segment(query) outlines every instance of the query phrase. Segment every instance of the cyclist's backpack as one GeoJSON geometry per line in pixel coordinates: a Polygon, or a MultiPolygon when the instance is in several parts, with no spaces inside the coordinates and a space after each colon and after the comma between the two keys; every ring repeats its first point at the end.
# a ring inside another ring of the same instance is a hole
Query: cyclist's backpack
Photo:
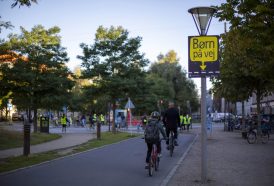
{"type": "Polygon", "coordinates": [[[157,125],[158,125],[158,121],[154,121],[152,120],[151,122],[150,120],[146,126],[144,134],[145,134],[145,139],[146,143],[157,143],[159,140],[159,129],[157,125]]]}

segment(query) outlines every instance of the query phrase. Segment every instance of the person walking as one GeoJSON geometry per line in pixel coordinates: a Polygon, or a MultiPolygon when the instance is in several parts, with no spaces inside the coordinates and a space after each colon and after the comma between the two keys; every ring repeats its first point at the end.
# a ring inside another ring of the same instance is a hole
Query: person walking
{"type": "Polygon", "coordinates": [[[183,131],[183,121],[184,117],[182,113],[180,116],[180,127],[179,125],[181,131],[182,129],[183,131]]]}
{"type": "Polygon", "coordinates": [[[95,128],[94,125],[93,117],[92,112],[89,116],[89,127],[90,129],[94,129],[95,128]]]}
{"type": "Polygon", "coordinates": [[[81,116],[81,121],[82,127],[86,127],[86,118],[84,114],[81,116]]]}
{"type": "Polygon", "coordinates": [[[101,125],[104,125],[105,121],[105,116],[102,114],[101,113],[99,119],[100,117],[100,121],[101,125]]]}
{"type": "Polygon", "coordinates": [[[189,128],[191,124],[191,116],[188,115],[188,113],[185,117],[185,122],[187,123],[185,123],[187,130],[188,132],[189,130],[189,128]]]}
{"type": "Polygon", "coordinates": [[[178,136],[177,129],[179,125],[180,127],[180,118],[178,110],[175,107],[174,102],[169,102],[169,108],[165,111],[163,119],[163,122],[166,128],[167,141],[166,142],[167,146],[169,143],[169,137],[170,131],[173,131],[174,135],[174,145],[177,146],[178,146],[177,138],[178,136]]]}
{"type": "Polygon", "coordinates": [[[148,122],[146,114],[144,114],[141,119],[142,123],[142,126],[144,130],[148,122]]]}
{"type": "Polygon", "coordinates": [[[64,114],[62,115],[60,121],[61,119],[62,131],[62,132],[66,132],[67,120],[66,115],[64,114]]]}
{"type": "Polygon", "coordinates": [[[97,124],[97,114],[95,112],[92,117],[93,123],[93,127],[94,125],[93,129],[97,124]]]}
{"type": "Polygon", "coordinates": [[[182,129],[185,130],[186,130],[187,121],[186,116],[185,114],[183,117],[182,129]]]}

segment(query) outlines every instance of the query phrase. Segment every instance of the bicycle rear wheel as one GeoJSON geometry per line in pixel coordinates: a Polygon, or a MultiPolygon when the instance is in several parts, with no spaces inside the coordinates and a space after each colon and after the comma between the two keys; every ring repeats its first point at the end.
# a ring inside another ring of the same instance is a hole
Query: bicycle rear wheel
{"type": "Polygon", "coordinates": [[[263,132],[261,137],[262,141],[263,145],[264,144],[268,143],[269,139],[269,133],[267,132],[263,132]]]}
{"type": "Polygon", "coordinates": [[[170,157],[172,157],[174,149],[174,139],[172,134],[169,141],[169,147],[170,157]]]}
{"type": "Polygon", "coordinates": [[[154,164],[155,170],[156,171],[158,171],[159,167],[159,163],[160,159],[159,157],[155,157],[155,161],[154,159],[155,163],[154,161],[155,166],[154,164]]]}
{"type": "Polygon", "coordinates": [[[249,132],[247,136],[247,140],[249,144],[254,144],[256,141],[256,133],[252,131],[250,132],[249,132]]]}
{"type": "Polygon", "coordinates": [[[156,158],[157,170],[156,171],[160,170],[159,169],[160,163],[160,158],[158,157],[156,158]]]}
{"type": "Polygon", "coordinates": [[[153,174],[153,160],[151,156],[149,164],[148,171],[149,176],[152,176],[153,174]]]}

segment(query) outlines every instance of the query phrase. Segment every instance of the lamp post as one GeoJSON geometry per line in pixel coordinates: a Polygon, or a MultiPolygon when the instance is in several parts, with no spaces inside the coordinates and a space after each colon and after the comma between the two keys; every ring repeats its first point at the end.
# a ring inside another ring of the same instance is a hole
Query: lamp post
{"type": "MultiPolygon", "coordinates": [[[[201,181],[202,183],[206,183],[207,179],[207,146],[206,142],[207,138],[206,123],[206,75],[202,75],[204,76],[201,76],[201,181]]],[[[192,16],[194,20],[195,24],[200,36],[204,36],[208,34],[207,33],[213,15],[216,11],[216,9],[211,7],[195,7],[188,10],[188,11],[192,16]]]]}

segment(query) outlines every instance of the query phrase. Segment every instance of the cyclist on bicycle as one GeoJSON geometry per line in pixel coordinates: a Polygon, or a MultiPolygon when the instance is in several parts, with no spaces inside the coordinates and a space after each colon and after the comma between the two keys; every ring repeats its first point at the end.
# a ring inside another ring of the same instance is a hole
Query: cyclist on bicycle
{"type": "Polygon", "coordinates": [[[158,157],[161,157],[161,148],[160,131],[164,139],[167,139],[166,136],[165,132],[163,128],[163,124],[161,120],[160,121],[160,116],[159,112],[155,111],[151,113],[151,116],[146,126],[144,136],[145,136],[145,140],[147,144],[147,151],[146,160],[146,164],[145,168],[147,169],[149,165],[149,162],[152,150],[153,144],[156,144],[157,148],[158,157]]]}
{"type": "Polygon", "coordinates": [[[166,128],[167,141],[166,142],[167,146],[169,143],[169,137],[170,131],[173,131],[174,135],[174,145],[177,146],[178,146],[177,139],[177,134],[178,136],[177,129],[179,125],[180,127],[180,118],[178,110],[174,107],[174,103],[173,102],[169,102],[169,107],[166,111],[163,118],[163,121],[166,128]]]}

